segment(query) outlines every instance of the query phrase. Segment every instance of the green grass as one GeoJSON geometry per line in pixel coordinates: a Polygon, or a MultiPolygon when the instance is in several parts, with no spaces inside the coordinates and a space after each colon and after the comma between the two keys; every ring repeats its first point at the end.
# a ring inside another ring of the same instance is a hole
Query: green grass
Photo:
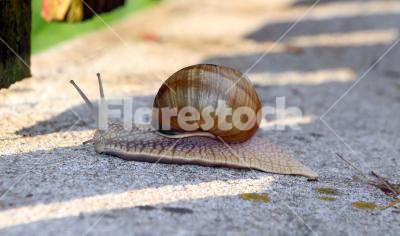
{"type": "MultiPolygon", "coordinates": [[[[106,26],[97,16],[95,16],[83,22],[76,23],[56,22],[45,22],[41,17],[41,0],[32,0],[32,54],[37,53],[65,40],[73,38],[83,34],[106,26]]],[[[159,0],[126,0],[125,5],[110,12],[101,14],[100,17],[108,24],[121,19],[126,16],[151,5],[159,0]]]]}

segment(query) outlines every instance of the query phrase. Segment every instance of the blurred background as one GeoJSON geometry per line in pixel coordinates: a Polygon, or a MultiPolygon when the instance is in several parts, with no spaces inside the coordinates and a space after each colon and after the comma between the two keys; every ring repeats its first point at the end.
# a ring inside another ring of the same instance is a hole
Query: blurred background
{"type": "MultiPolygon", "coordinates": [[[[78,16],[68,18],[68,12],[66,11],[61,13],[59,18],[49,13],[49,10],[43,12],[42,8],[52,8],[50,4],[42,6],[42,0],[32,0],[32,54],[36,53],[53,46],[60,42],[70,39],[91,31],[98,29],[102,27],[106,27],[103,21],[97,17],[93,17],[93,13],[90,14],[90,9],[85,9],[85,12],[89,15],[88,18],[81,18],[78,16]]],[[[133,14],[137,11],[151,6],[160,0],[128,0],[122,1],[118,0],[116,1],[107,1],[110,2],[116,2],[114,5],[110,4],[112,6],[105,13],[95,9],[96,1],[85,1],[89,4],[92,3],[91,8],[99,14],[101,14],[101,18],[108,24],[122,19],[130,14],[133,14]]],[[[62,7],[62,4],[58,3],[53,8],[55,12],[62,7]]],[[[83,12],[83,8],[88,8],[83,3],[81,12],[83,12]]],[[[102,4],[102,2],[98,0],[97,4],[102,4]]],[[[65,1],[71,4],[72,1],[65,1]]],[[[50,2],[45,0],[45,3],[50,2]]]]}

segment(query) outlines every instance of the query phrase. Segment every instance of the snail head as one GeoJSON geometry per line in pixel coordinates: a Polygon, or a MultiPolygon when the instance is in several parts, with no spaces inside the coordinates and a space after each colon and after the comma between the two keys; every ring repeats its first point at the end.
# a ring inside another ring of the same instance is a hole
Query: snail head
{"type": "MultiPolygon", "coordinates": [[[[105,115],[100,113],[100,109],[92,104],[86,95],[74,81],[75,80],[70,80],[70,82],[75,88],[78,92],[89,108],[91,112],[91,116],[95,118],[96,122],[96,126],[97,128],[92,139],[83,142],[83,144],[87,144],[92,143],[99,144],[104,143],[104,137],[107,133],[104,131],[99,129],[99,123],[100,115],[105,115]]],[[[104,91],[101,78],[99,73],[97,73],[99,87],[100,97],[100,104],[102,104],[105,102],[105,98],[104,91]]]]}

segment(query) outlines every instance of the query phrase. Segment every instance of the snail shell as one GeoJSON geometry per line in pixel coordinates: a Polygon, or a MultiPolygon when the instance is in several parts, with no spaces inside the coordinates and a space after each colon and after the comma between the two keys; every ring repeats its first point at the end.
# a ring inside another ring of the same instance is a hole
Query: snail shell
{"type": "MultiPolygon", "coordinates": [[[[217,138],[213,139],[197,133],[185,133],[178,135],[169,135],[149,128],[143,129],[134,124],[131,130],[126,130],[123,123],[109,121],[108,130],[97,129],[92,139],[85,142],[93,144],[96,152],[116,156],[125,160],[181,164],[196,164],[208,166],[217,166],[239,168],[249,168],[273,173],[305,176],[310,179],[317,179],[319,175],[280,148],[264,139],[254,135],[258,127],[257,122],[246,131],[234,130],[230,133],[223,132],[214,127],[210,130],[217,138]],[[228,146],[226,142],[232,142],[228,146]]],[[[166,82],[176,92],[176,96],[170,94],[168,86],[162,85],[154,101],[155,107],[179,107],[191,105],[200,109],[211,104],[215,105],[214,101],[219,99],[226,101],[233,111],[241,106],[248,106],[257,111],[261,108],[261,103],[249,80],[244,76],[226,95],[225,93],[235,82],[243,76],[240,72],[230,68],[212,65],[196,65],[182,69],[171,76],[166,82]]],[[[93,113],[97,118],[99,114],[86,96],[75,83],[71,81],[93,113]]],[[[100,76],[98,73],[100,94],[103,100],[104,96],[100,76]]],[[[174,129],[181,131],[179,125],[175,120],[174,129]]],[[[205,119],[199,119],[200,125],[205,119]]]]}
{"type": "MultiPolygon", "coordinates": [[[[227,106],[232,109],[232,114],[239,108],[244,107],[250,108],[254,112],[254,116],[246,115],[242,115],[238,120],[231,120],[233,115],[226,116],[226,124],[232,124],[232,128],[228,129],[218,120],[217,112],[211,112],[211,117],[214,121],[214,125],[205,131],[223,139],[226,143],[239,143],[247,140],[254,135],[258,127],[257,118],[256,114],[261,108],[261,102],[250,80],[244,75],[240,71],[227,67],[208,64],[198,64],[181,69],[168,78],[158,91],[154,101],[153,107],[159,109],[158,121],[153,121],[158,127],[159,131],[167,134],[171,132],[162,130],[162,125],[165,121],[162,117],[161,108],[169,107],[169,109],[176,108],[178,113],[183,108],[189,106],[196,108],[199,113],[208,106],[218,109],[218,101],[225,101],[227,106]]],[[[188,132],[178,124],[178,116],[173,116],[170,121],[172,131],[188,132]]],[[[200,131],[202,130],[201,125],[207,123],[201,113],[200,118],[197,122],[200,131]]]]}

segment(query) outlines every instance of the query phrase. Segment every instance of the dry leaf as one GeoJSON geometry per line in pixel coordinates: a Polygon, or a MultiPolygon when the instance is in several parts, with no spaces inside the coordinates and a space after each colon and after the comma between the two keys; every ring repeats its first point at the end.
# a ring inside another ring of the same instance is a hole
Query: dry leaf
{"type": "MultiPolygon", "coordinates": [[[[392,183],[386,178],[381,176],[376,172],[372,170],[371,173],[378,179],[375,181],[368,181],[368,184],[372,185],[378,188],[386,194],[392,197],[398,197],[400,194],[400,184],[396,184],[392,183]]],[[[363,176],[367,179],[367,176],[363,174],[363,172],[351,163],[344,158],[343,156],[338,153],[335,155],[344,161],[356,170],[363,176]]],[[[397,204],[397,200],[393,202],[391,203],[397,204]]]]}
{"type": "Polygon", "coordinates": [[[378,188],[386,194],[393,197],[400,195],[400,184],[396,184],[392,183],[386,178],[382,177],[378,174],[376,172],[372,171],[372,174],[378,178],[379,179],[375,181],[371,181],[368,183],[378,188]]]}
{"type": "Polygon", "coordinates": [[[293,45],[288,44],[287,46],[286,44],[286,50],[291,53],[296,54],[302,54],[304,51],[304,49],[300,47],[293,45]]]}
{"type": "Polygon", "coordinates": [[[386,209],[387,209],[396,205],[400,203],[400,199],[398,199],[396,200],[391,202],[387,205],[384,207],[383,206],[383,210],[386,209]]]}
{"type": "Polygon", "coordinates": [[[145,41],[151,41],[160,42],[161,40],[161,38],[156,34],[148,32],[139,32],[137,36],[142,40],[145,41]]]}

